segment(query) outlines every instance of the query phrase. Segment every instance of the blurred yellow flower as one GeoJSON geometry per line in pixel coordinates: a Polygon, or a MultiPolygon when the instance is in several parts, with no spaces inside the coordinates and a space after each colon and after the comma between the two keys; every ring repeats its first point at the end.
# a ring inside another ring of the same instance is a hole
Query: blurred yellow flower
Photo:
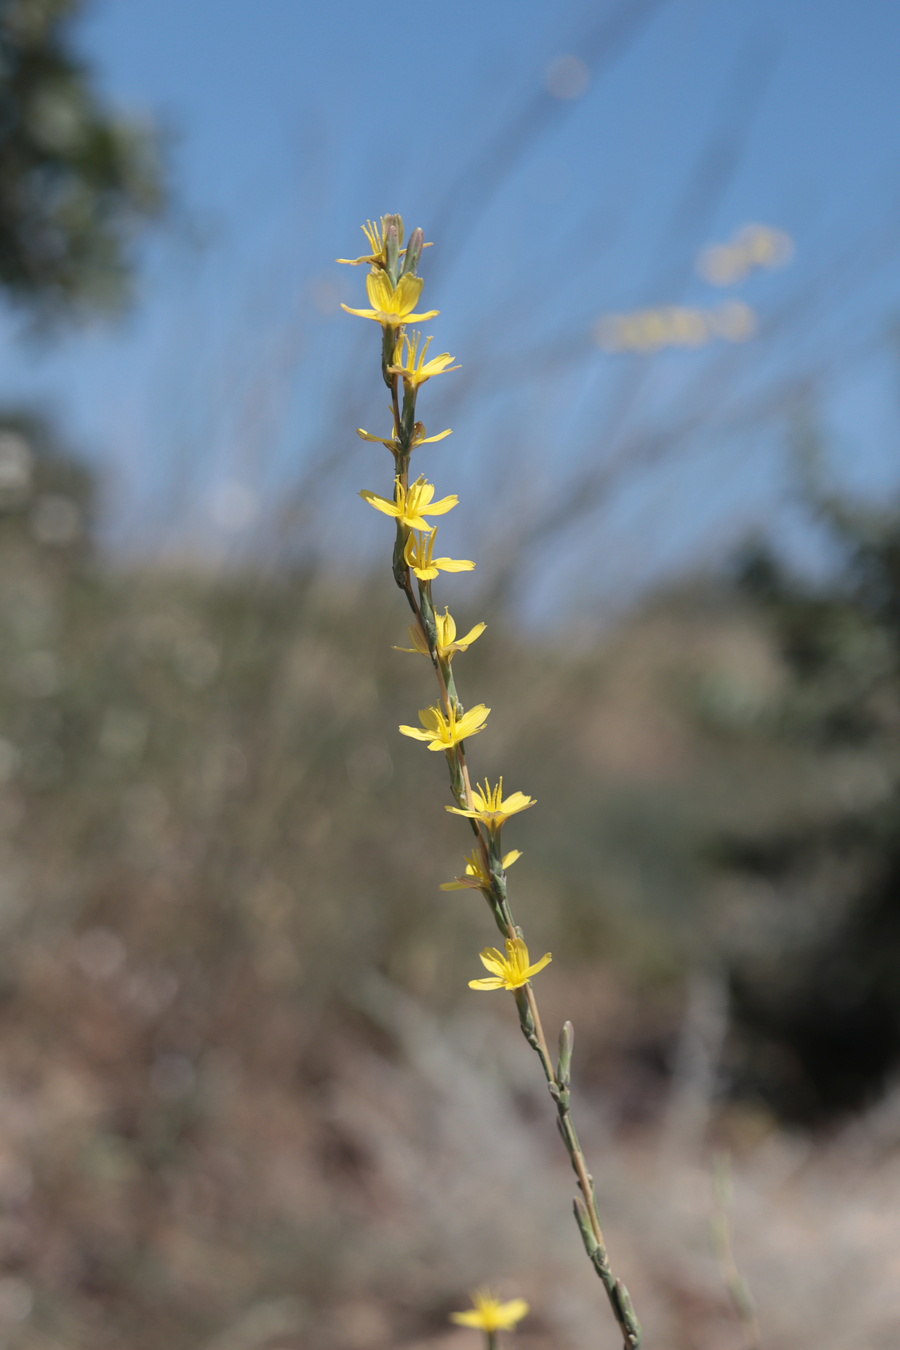
{"type": "Polygon", "coordinates": [[[510,817],[536,804],[535,800],[518,791],[504,799],[502,795],[503,789],[503,781],[502,776],[493,789],[487,780],[472,792],[474,810],[448,806],[444,809],[452,813],[478,820],[490,830],[499,830],[510,817]]]}
{"type": "Polygon", "coordinates": [[[404,559],[419,580],[424,582],[438,577],[439,571],[456,572],[474,570],[475,562],[468,560],[456,560],[446,557],[434,559],[432,556],[434,541],[437,531],[436,527],[427,533],[410,533],[404,549],[404,559]]]}
{"type": "Polygon", "coordinates": [[[794,246],[791,236],[783,230],[756,223],[749,223],[740,228],[728,242],[709,246],[700,255],[697,265],[698,271],[705,280],[716,286],[728,286],[741,281],[755,268],[775,269],[784,266],[792,257],[794,246]]]}
{"type": "Polygon", "coordinates": [[[428,348],[433,339],[428,337],[420,353],[418,349],[421,336],[418,332],[414,334],[401,336],[396,345],[393,356],[393,364],[388,367],[389,373],[400,375],[407,384],[416,387],[437,375],[459,369],[459,366],[452,366],[453,357],[448,353],[444,353],[426,362],[426,356],[428,348]]]}
{"type": "Polygon", "coordinates": [[[489,1289],[481,1289],[472,1294],[473,1309],[462,1312],[455,1312],[450,1314],[451,1321],[459,1325],[491,1332],[512,1330],[529,1312],[529,1305],[521,1298],[502,1303],[495,1299],[489,1289]]]}
{"type": "Polygon", "coordinates": [[[505,958],[497,948],[486,948],[480,954],[480,959],[487,970],[493,972],[490,977],[469,981],[469,987],[478,990],[493,990],[498,989],[515,990],[529,983],[530,977],[544,968],[552,959],[551,954],[547,953],[537,962],[531,965],[528,949],[523,939],[518,937],[506,940],[506,953],[505,958]]]}
{"type": "MultiPolygon", "coordinates": [[[[440,889],[448,891],[452,890],[469,889],[485,890],[490,888],[491,882],[490,877],[484,866],[483,859],[479,850],[475,849],[471,854],[466,856],[466,867],[463,875],[448,883],[442,883],[440,889]]],[[[501,865],[504,870],[512,866],[522,854],[519,850],[513,850],[502,856],[501,865]]]]}
{"type": "Polygon", "coordinates": [[[374,270],[366,276],[366,289],[372,309],[355,309],[342,304],[342,308],[348,313],[371,319],[387,327],[398,327],[407,322],[423,321],[436,316],[440,311],[431,311],[421,314],[412,313],[418,300],[424,283],[422,278],[407,273],[400,277],[396,287],[392,286],[390,278],[384,270],[374,270]]]}
{"type": "Polygon", "coordinates": [[[433,706],[418,712],[419,719],[422,724],[422,729],[401,725],[399,731],[410,738],[427,741],[429,751],[446,751],[466,738],[482,731],[491,709],[480,703],[464,714],[458,714],[452,707],[446,716],[439,707],[433,706]]]}
{"type": "MultiPolygon", "coordinates": [[[[486,627],[485,622],[480,622],[461,638],[456,640],[456,622],[445,607],[444,615],[435,614],[435,623],[437,634],[437,652],[441,660],[451,659],[457,651],[464,651],[482,634],[486,627]]],[[[409,637],[413,644],[413,648],[394,648],[401,651],[413,652],[428,656],[430,652],[426,641],[418,625],[414,624],[408,627],[409,637]]]]}
{"type": "Polygon", "coordinates": [[[730,341],[743,341],[753,336],[756,330],[756,318],[752,309],[742,301],[730,301],[715,310],[672,306],[601,317],[593,327],[594,341],[610,353],[628,351],[652,353],[668,348],[700,347],[720,337],[730,341]]]}
{"type": "Polygon", "coordinates": [[[440,515],[449,512],[458,502],[457,495],[450,495],[433,503],[434,486],[426,481],[422,474],[405,490],[398,478],[396,482],[396,500],[392,501],[367,490],[361,490],[359,495],[377,510],[396,519],[408,528],[428,531],[432,528],[426,519],[425,515],[440,515]]]}

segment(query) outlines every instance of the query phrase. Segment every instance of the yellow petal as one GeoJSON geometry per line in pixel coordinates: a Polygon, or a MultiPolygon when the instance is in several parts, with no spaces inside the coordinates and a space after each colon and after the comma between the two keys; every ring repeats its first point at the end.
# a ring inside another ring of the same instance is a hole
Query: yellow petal
{"type": "Polygon", "coordinates": [[[459,1325],[476,1329],[482,1329],[482,1314],[477,1310],[473,1309],[465,1312],[454,1312],[450,1314],[450,1320],[459,1325]]]}
{"type": "Polygon", "coordinates": [[[361,428],[356,428],[357,435],[368,442],[379,443],[389,447],[394,444],[393,440],[379,437],[368,432],[361,428]]]}
{"type": "Polygon", "coordinates": [[[456,644],[461,650],[465,650],[473,642],[485,631],[486,625],[483,621],[473,627],[465,636],[459,639],[456,644]]]}
{"type": "Polygon", "coordinates": [[[536,803],[536,799],[531,799],[519,790],[502,801],[501,806],[502,810],[516,812],[526,808],[536,803]]]}
{"type": "Polygon", "coordinates": [[[387,311],[392,309],[393,291],[389,277],[385,271],[379,269],[368,274],[366,278],[366,287],[368,298],[374,310],[387,311]]]}
{"type": "Polygon", "coordinates": [[[423,727],[427,729],[433,734],[437,734],[445,728],[446,724],[442,714],[439,709],[431,706],[423,710],[419,710],[418,715],[423,727]]]}
{"type": "Polygon", "coordinates": [[[424,741],[431,740],[433,736],[432,732],[400,724],[399,729],[400,733],[408,737],[424,741]]]}
{"type": "Polygon", "coordinates": [[[473,570],[475,565],[474,561],[466,560],[456,560],[446,557],[433,560],[434,567],[448,572],[459,572],[473,570]]]}
{"type": "Polygon", "coordinates": [[[393,502],[380,496],[369,490],[360,490],[359,495],[367,502],[376,509],[385,514],[396,517],[398,514],[398,506],[393,502]]]}
{"type": "Polygon", "coordinates": [[[408,635],[410,640],[414,645],[410,648],[406,648],[395,646],[392,649],[404,652],[412,652],[427,656],[429,655],[429,651],[428,646],[417,624],[413,624],[408,627],[408,635]]]}
{"type": "Polygon", "coordinates": [[[527,968],[525,973],[529,977],[546,967],[552,959],[551,953],[547,953],[536,963],[527,968]]]}
{"type": "Polygon", "coordinates": [[[527,1315],[530,1310],[529,1304],[524,1300],[520,1298],[503,1303],[494,1309],[498,1323],[502,1321],[502,1329],[509,1330],[519,1321],[527,1315]]]}
{"type": "Polygon", "coordinates": [[[497,975],[502,975],[507,966],[507,961],[497,948],[486,948],[481,951],[479,955],[483,965],[490,971],[497,975]]]}
{"type": "Polygon", "coordinates": [[[475,734],[484,729],[483,725],[491,710],[480,703],[464,714],[457,722],[457,727],[462,738],[475,734]]]}
{"type": "MultiPolygon", "coordinates": [[[[459,500],[457,495],[451,495],[423,507],[429,515],[444,514],[448,512],[456,506],[459,500]]],[[[434,490],[432,486],[432,495],[434,490]]],[[[430,495],[428,500],[430,503],[430,495]]]]}
{"type": "Polygon", "coordinates": [[[505,981],[501,978],[497,978],[491,977],[477,980],[469,980],[468,987],[472,989],[486,991],[505,988],[505,981]]]}
{"type": "Polygon", "coordinates": [[[432,500],[435,490],[434,485],[425,480],[421,475],[412,485],[409,491],[410,500],[415,502],[416,509],[424,510],[432,500]]]}
{"type": "Polygon", "coordinates": [[[405,273],[400,279],[391,297],[391,305],[382,305],[381,308],[386,310],[390,307],[396,312],[407,315],[415,306],[421,293],[424,283],[423,278],[416,276],[411,273],[405,273]]]}
{"type": "MultiPolygon", "coordinates": [[[[453,643],[456,636],[456,624],[453,616],[449,614],[449,609],[445,607],[444,615],[436,614],[435,619],[439,640],[442,646],[448,646],[453,643]]],[[[435,528],[435,537],[438,530],[435,528]]]]}

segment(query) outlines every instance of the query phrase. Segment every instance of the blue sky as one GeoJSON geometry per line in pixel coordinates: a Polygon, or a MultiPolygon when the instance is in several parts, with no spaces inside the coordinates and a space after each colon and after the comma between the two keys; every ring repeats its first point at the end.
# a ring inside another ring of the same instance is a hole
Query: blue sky
{"type": "Polygon", "coordinates": [[[464,371],[426,386],[420,404],[430,425],[455,428],[420,467],[471,507],[446,543],[490,553],[531,532],[526,587],[549,606],[558,582],[621,594],[728,549],[744,531],[762,521],[809,561],[816,541],[788,501],[783,443],[786,412],[803,381],[813,388],[831,427],[836,472],[870,494],[894,483],[894,358],[885,336],[900,297],[899,8],[882,0],[578,3],[574,0],[458,0],[385,10],[353,0],[103,0],[90,7],[77,35],[108,99],[168,129],[174,198],[170,220],[142,245],[136,307],[120,324],[67,333],[47,349],[25,344],[14,315],[2,320],[3,399],[49,405],[75,442],[107,471],[110,539],[150,551],[248,546],[276,510],[284,546],[301,551],[326,546],[337,500],[350,538],[343,557],[366,558],[381,535],[352,493],[360,485],[386,491],[390,467],[352,434],[355,425],[383,425],[375,326],[343,315],[337,302],[360,300],[363,272],[333,265],[361,244],[360,220],[396,209],[437,241],[423,266],[437,350],[452,350],[464,371]],[[695,274],[696,253],[753,220],[788,230],[797,248],[789,267],[755,273],[729,294],[756,309],[760,330],[749,342],[639,356],[604,353],[589,336],[600,315],[673,304],[712,308],[726,298],[695,274]]]}

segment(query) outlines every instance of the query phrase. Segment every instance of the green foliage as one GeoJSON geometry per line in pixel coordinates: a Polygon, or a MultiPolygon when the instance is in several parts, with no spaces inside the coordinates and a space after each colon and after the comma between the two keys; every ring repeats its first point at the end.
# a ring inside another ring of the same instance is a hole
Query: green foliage
{"type": "Polygon", "coordinates": [[[803,583],[763,548],[746,553],[739,568],[739,588],[760,615],[783,662],[786,677],[783,695],[758,733],[786,754],[806,756],[814,771],[808,789],[763,829],[735,831],[719,841],[719,859],[747,884],[768,889],[772,942],[733,963],[735,1008],[743,1042],[738,1058],[737,1080],[789,1116],[809,1123],[862,1105],[883,1091],[900,1057],[900,510],[851,510],[834,500],[818,504],[842,561],[829,583],[803,583]]]}
{"type": "Polygon", "coordinates": [[[70,29],[82,6],[81,0],[0,0],[0,284],[15,301],[27,305],[46,321],[72,311],[115,308],[126,296],[132,242],[140,226],[162,207],[162,189],[156,139],[150,129],[104,106],[93,87],[90,71],[74,51],[70,29]]]}

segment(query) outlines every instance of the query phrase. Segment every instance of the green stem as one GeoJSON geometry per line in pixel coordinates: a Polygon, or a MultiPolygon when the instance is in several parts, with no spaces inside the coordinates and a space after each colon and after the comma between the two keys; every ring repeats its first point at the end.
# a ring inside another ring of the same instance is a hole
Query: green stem
{"type": "MultiPolygon", "coordinates": [[[[569,1050],[564,1074],[555,1071],[543,1029],[537,1002],[531,984],[514,991],[522,1033],[538,1055],[550,1094],[557,1108],[558,1127],[577,1179],[582,1201],[576,1201],[576,1216],[587,1253],[602,1283],[623,1337],[623,1350],[640,1350],[642,1342],[640,1325],[635,1315],[627,1289],[612,1271],[598,1214],[593,1182],[571,1117],[568,1069],[569,1050]]],[[[505,873],[502,866],[502,851],[500,831],[490,831],[487,838],[473,821],[491,880],[490,890],[485,895],[497,926],[505,938],[523,937],[522,930],[515,924],[508,900],[505,873]]],[[[433,609],[429,583],[419,587],[423,611],[427,608],[431,623],[423,623],[446,705],[450,697],[442,663],[436,657],[433,644],[433,609]]],[[[468,782],[465,772],[464,750],[462,743],[446,753],[452,789],[458,803],[468,782]]]]}
{"type": "Polygon", "coordinates": [[[577,1136],[571,1116],[568,1078],[555,1074],[543,1030],[538,1007],[531,985],[515,992],[522,1030],[527,1041],[538,1053],[550,1093],[557,1109],[559,1131],[570,1158],[581,1195],[575,1202],[575,1215],[588,1256],[601,1280],[623,1337],[623,1350],[641,1350],[642,1336],[640,1325],[635,1315],[627,1289],[612,1271],[598,1215],[593,1181],[577,1136]]]}
{"type": "MultiPolygon", "coordinates": [[[[570,1108],[569,1063],[571,1052],[571,1026],[563,1031],[568,1039],[565,1055],[561,1052],[559,1070],[554,1069],[533,990],[528,984],[514,991],[522,1033],[538,1055],[550,1094],[556,1106],[560,1133],[576,1176],[580,1195],[575,1201],[575,1215],[587,1253],[603,1285],[623,1337],[623,1350],[641,1350],[641,1331],[624,1284],[613,1275],[600,1225],[592,1179],[572,1121],[570,1108]]],[[[409,530],[398,521],[393,556],[393,576],[405,596],[426,640],[446,711],[460,707],[449,661],[439,658],[430,584],[419,588],[419,599],[414,595],[404,550],[409,530]]],[[[394,429],[396,483],[407,490],[409,463],[415,433],[416,387],[404,382],[402,408],[400,398],[400,377],[390,372],[396,345],[403,330],[401,326],[382,329],[382,374],[391,394],[394,429]]],[[[501,934],[509,938],[524,936],[514,922],[508,900],[498,831],[487,834],[475,820],[471,820],[491,886],[484,893],[501,934]]],[[[472,797],[463,742],[446,751],[452,789],[457,803],[472,808],[472,797]]],[[[388,268],[392,284],[396,284],[399,242],[392,235],[388,268]]],[[[486,1332],[487,1350],[498,1350],[496,1331],[486,1332]]]]}
{"type": "MultiPolygon", "coordinates": [[[[640,1350],[642,1339],[640,1325],[635,1315],[627,1289],[612,1271],[598,1215],[593,1182],[571,1118],[568,1071],[564,1078],[555,1072],[543,1029],[536,999],[531,984],[514,991],[523,1036],[538,1055],[550,1094],[556,1106],[559,1130],[576,1176],[581,1198],[576,1201],[575,1215],[587,1253],[603,1285],[623,1338],[623,1350],[640,1350]]],[[[478,825],[472,821],[491,880],[490,890],[485,894],[496,924],[505,938],[524,937],[515,923],[509,906],[499,831],[489,833],[487,841],[478,825]]],[[[418,605],[407,582],[407,595],[427,638],[445,707],[449,708],[450,696],[443,663],[437,657],[430,585],[420,586],[418,605]]],[[[471,792],[465,767],[464,746],[462,742],[447,752],[452,791],[459,805],[465,800],[471,809],[471,792]]],[[[455,683],[452,696],[456,701],[455,683]]]]}

